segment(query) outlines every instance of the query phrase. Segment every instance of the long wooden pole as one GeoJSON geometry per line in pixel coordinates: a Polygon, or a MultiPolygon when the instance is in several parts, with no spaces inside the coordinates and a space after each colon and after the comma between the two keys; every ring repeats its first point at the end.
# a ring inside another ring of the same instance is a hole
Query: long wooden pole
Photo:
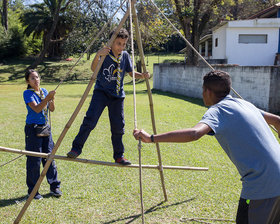
{"type": "MultiPolygon", "coordinates": [[[[58,139],[57,142],[54,147],[51,154],[49,156],[41,174],[38,180],[31,193],[22,209],[14,222],[15,224],[20,222],[21,219],[32,200],[36,194],[47,172],[50,165],[54,158],[54,156],[63,139],[79,112],[88,95],[88,94],[92,87],[98,73],[105,58],[105,56],[102,56],[96,68],[86,89],[79,103],[65,127],[58,139]]],[[[117,28],[115,32],[112,36],[107,45],[109,47],[111,47],[116,36],[126,20],[129,14],[129,10],[128,9],[117,28]]]]}
{"type": "MultiPolygon", "coordinates": [[[[139,164],[133,164],[126,166],[121,165],[117,163],[106,162],[102,161],[91,160],[78,158],[74,159],[59,155],[54,155],[54,159],[62,160],[66,161],[82,163],[97,165],[111,166],[115,167],[124,168],[139,168],[139,164]]],[[[16,149],[4,147],[0,146],[0,151],[30,156],[45,158],[49,158],[50,154],[34,152],[30,151],[16,149]]],[[[208,171],[208,167],[198,167],[178,166],[164,166],[161,168],[169,170],[184,170],[203,171],[208,171]]],[[[141,165],[142,168],[149,169],[159,169],[159,165],[141,165]]]]}
{"type": "MultiPolygon", "coordinates": [[[[139,29],[139,25],[137,16],[136,11],[134,5],[133,5],[132,9],[133,13],[133,17],[135,26],[135,30],[138,47],[140,55],[142,68],[143,68],[143,72],[147,72],[147,71],[144,58],[144,53],[142,45],[141,34],[139,29]]],[[[150,80],[146,79],[146,83],[149,100],[150,107],[150,111],[152,123],[153,131],[154,134],[157,134],[156,126],[155,122],[155,118],[153,106],[153,102],[151,90],[150,86],[149,81],[150,80]]],[[[156,145],[157,153],[159,165],[159,171],[161,179],[163,193],[166,202],[168,200],[165,185],[162,164],[160,149],[159,145],[157,142],[156,145]]]]}

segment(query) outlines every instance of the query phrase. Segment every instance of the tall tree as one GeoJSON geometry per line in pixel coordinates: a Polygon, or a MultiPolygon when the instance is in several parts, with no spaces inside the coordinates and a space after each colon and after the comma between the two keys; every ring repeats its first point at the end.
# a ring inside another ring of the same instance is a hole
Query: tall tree
{"type": "Polygon", "coordinates": [[[46,48],[46,52],[49,57],[60,57],[62,53],[60,48],[61,43],[67,36],[67,35],[72,28],[71,16],[67,16],[66,10],[70,2],[71,1],[61,0],[61,6],[58,12],[58,20],[56,23],[55,29],[52,34],[50,40],[47,40],[47,37],[55,20],[54,21],[55,15],[56,10],[59,5],[59,0],[44,0],[44,3],[31,5],[31,9],[25,12],[21,17],[21,21],[25,27],[24,31],[25,35],[29,36],[33,33],[33,38],[39,38],[43,37],[43,48],[46,48]]]}
{"type": "MultiPolygon", "coordinates": [[[[214,10],[220,3],[221,5],[222,0],[170,0],[173,4],[174,8],[174,12],[178,18],[180,24],[184,34],[186,38],[197,50],[199,46],[199,41],[201,36],[206,29],[208,24],[211,19],[212,15],[214,15],[214,10]]],[[[187,63],[195,65],[198,63],[198,58],[196,54],[189,48],[187,48],[187,63]]]]}
{"type": "MultiPolygon", "coordinates": [[[[163,50],[162,48],[165,43],[169,40],[173,33],[172,29],[166,21],[159,15],[157,11],[149,1],[140,1],[136,6],[137,10],[137,14],[140,28],[143,47],[146,52],[155,51],[153,50],[159,51],[163,50]]],[[[168,10],[170,6],[168,1],[156,0],[155,2],[159,8],[163,10],[170,15],[170,11],[168,10]]]]}
{"type": "MultiPolygon", "coordinates": [[[[39,56],[28,68],[36,68],[43,60],[50,44],[51,40],[52,37],[57,25],[59,17],[59,15],[61,8],[61,4],[63,0],[57,0],[56,4],[53,5],[52,10],[53,20],[52,25],[48,33],[47,33],[44,45],[44,47],[39,56]]],[[[44,1],[48,4],[47,0],[44,1]]]]}
{"type": "Polygon", "coordinates": [[[2,21],[2,26],[4,27],[7,32],[8,28],[8,1],[6,0],[1,0],[3,1],[2,4],[2,19],[1,23],[2,21]]]}

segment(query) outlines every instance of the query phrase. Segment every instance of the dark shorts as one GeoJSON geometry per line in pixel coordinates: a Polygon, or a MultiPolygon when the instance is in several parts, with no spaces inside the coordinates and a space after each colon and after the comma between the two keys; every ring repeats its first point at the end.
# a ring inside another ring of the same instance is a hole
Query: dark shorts
{"type": "Polygon", "coordinates": [[[236,218],[236,223],[239,224],[279,224],[280,222],[280,195],[279,197],[269,198],[270,199],[254,200],[248,200],[241,198],[240,197],[239,205],[236,218]]]}

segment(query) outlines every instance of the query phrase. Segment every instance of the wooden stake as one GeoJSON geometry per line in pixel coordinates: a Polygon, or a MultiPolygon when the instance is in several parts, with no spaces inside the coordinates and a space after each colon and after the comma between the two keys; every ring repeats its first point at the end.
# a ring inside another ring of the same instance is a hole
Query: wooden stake
{"type": "MultiPolygon", "coordinates": [[[[143,68],[143,72],[147,72],[147,71],[144,58],[144,53],[142,45],[141,34],[139,29],[139,25],[137,16],[136,11],[134,5],[133,5],[132,9],[133,13],[133,17],[135,26],[135,30],[138,47],[140,55],[142,68],[143,68]]],[[[153,131],[154,134],[157,134],[156,128],[154,111],[153,106],[153,102],[151,90],[150,86],[149,81],[148,79],[145,79],[146,83],[149,100],[150,106],[150,110],[152,123],[153,131]]],[[[165,185],[163,172],[161,156],[160,150],[159,143],[154,144],[156,145],[158,160],[160,169],[159,170],[160,176],[161,178],[162,188],[165,200],[166,201],[168,200],[165,185]]]]}
{"type": "MultiPolygon", "coordinates": [[[[54,158],[54,156],[67,132],[68,131],[79,112],[88,95],[88,94],[92,87],[98,73],[105,58],[105,56],[102,56],[96,68],[86,89],[79,103],[65,127],[58,139],[57,142],[54,147],[51,154],[49,156],[41,174],[38,180],[31,193],[26,202],[15,221],[14,222],[15,224],[19,223],[26,210],[30,204],[32,200],[36,194],[45,176],[50,165],[54,158]]],[[[107,45],[109,47],[111,47],[115,39],[117,34],[123,25],[127,18],[129,14],[129,10],[128,9],[117,28],[115,32],[112,36],[107,45]]]]}
{"type": "MultiPolygon", "coordinates": [[[[111,166],[122,168],[139,168],[139,164],[133,164],[126,166],[121,165],[117,163],[108,162],[92,160],[78,158],[74,159],[69,158],[65,156],[58,155],[54,155],[54,159],[67,161],[83,163],[96,165],[111,166]]],[[[12,153],[25,155],[30,156],[45,158],[49,158],[50,154],[33,152],[31,151],[22,150],[10,148],[0,146],[0,151],[12,153]]],[[[204,167],[198,167],[178,166],[162,166],[163,169],[174,170],[183,170],[204,171],[208,171],[208,168],[204,167]]],[[[141,165],[142,168],[149,169],[159,169],[161,168],[157,165],[141,165]]]]}

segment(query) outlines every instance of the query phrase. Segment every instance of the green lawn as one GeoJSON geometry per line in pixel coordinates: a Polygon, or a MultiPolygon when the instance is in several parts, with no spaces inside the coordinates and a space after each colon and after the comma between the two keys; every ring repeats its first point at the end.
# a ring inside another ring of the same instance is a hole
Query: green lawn
{"type": "MultiPolygon", "coordinates": [[[[160,144],[163,165],[209,167],[208,172],[194,171],[165,170],[164,175],[168,198],[168,202],[163,202],[164,198],[161,187],[161,183],[158,170],[143,169],[143,192],[146,223],[180,223],[180,217],[204,217],[234,219],[238,203],[241,186],[238,173],[217,142],[214,137],[206,136],[196,142],[182,144],[168,143],[160,144]]],[[[62,182],[63,196],[58,199],[49,196],[49,186],[45,179],[41,185],[40,192],[44,198],[41,202],[33,200],[22,219],[22,223],[137,223],[141,223],[141,210],[139,192],[139,169],[133,169],[93,165],[57,160],[59,178],[62,182]]],[[[26,112],[22,94],[26,86],[21,78],[17,77],[16,81],[6,81],[0,83],[0,146],[24,150],[24,127],[26,112]]],[[[202,100],[190,98],[158,91],[153,91],[154,108],[158,133],[178,129],[191,127],[199,121],[207,108],[203,106],[202,100]]],[[[0,223],[13,223],[25,202],[15,203],[25,198],[27,191],[25,180],[25,156],[13,162],[0,168],[0,223]]],[[[54,140],[57,140],[78,103],[86,87],[87,81],[62,84],[57,91],[56,98],[56,109],[52,116],[52,125],[54,140]]],[[[80,158],[112,162],[112,148],[110,138],[110,130],[107,111],[104,111],[95,130],[91,134],[85,145],[84,150],[80,158]]],[[[125,156],[134,163],[138,163],[137,141],[133,139],[132,132],[134,127],[133,100],[131,80],[128,76],[125,80],[125,88],[127,95],[125,102],[126,133],[123,138],[126,149],[125,156]]],[[[137,126],[151,132],[152,128],[148,98],[145,83],[141,82],[136,85],[137,91],[137,126]]],[[[58,150],[57,155],[66,155],[77,132],[87,109],[92,92],[89,96],[58,150]]],[[[155,145],[142,143],[142,164],[157,164],[157,155],[155,145]]],[[[18,156],[10,153],[0,152],[0,165],[18,156]]],[[[7,69],[7,74],[2,76],[7,80],[11,66],[15,72],[22,70],[19,66],[10,65],[6,68],[4,64],[0,70],[7,69]]],[[[50,90],[54,88],[57,83],[44,83],[40,85],[50,90]]],[[[79,72],[83,68],[89,74],[88,64],[77,68],[79,72]]],[[[152,61],[149,57],[149,67],[152,61]]],[[[55,66],[52,62],[49,67],[55,66]]]]}

